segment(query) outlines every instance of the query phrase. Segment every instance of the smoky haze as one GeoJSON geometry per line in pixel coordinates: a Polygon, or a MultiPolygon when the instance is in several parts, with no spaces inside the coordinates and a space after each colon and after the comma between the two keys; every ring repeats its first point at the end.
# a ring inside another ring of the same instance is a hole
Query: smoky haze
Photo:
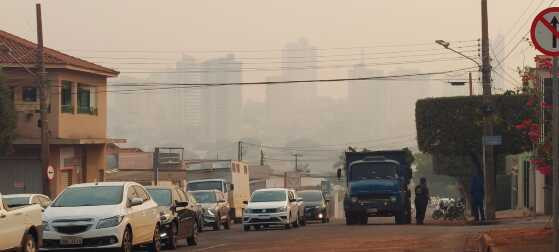
{"type": "MultiPolygon", "coordinates": [[[[294,153],[302,153],[300,165],[315,171],[331,171],[341,151],[349,145],[369,149],[415,147],[414,105],[417,98],[468,95],[467,86],[449,86],[448,81],[466,81],[468,70],[444,74],[357,81],[248,86],[201,87],[142,90],[147,87],[123,87],[117,85],[147,83],[160,86],[166,83],[196,84],[268,81],[280,81],[408,75],[469,68],[476,72],[475,64],[436,45],[433,41],[440,38],[450,41],[452,46],[477,60],[480,29],[479,3],[475,1],[441,0],[383,1],[264,1],[260,0],[220,1],[80,1],[61,0],[43,2],[45,45],[118,70],[122,75],[111,80],[114,90],[133,90],[109,93],[109,119],[108,126],[110,137],[128,139],[127,145],[149,150],[156,146],[184,146],[190,158],[237,158],[237,141],[244,140],[245,156],[252,162],[259,162],[262,148],[265,162],[284,170],[293,168],[294,153]]],[[[532,13],[543,7],[538,1],[490,1],[490,28],[494,60],[501,62],[493,79],[499,93],[520,83],[514,68],[531,62],[534,52],[527,44],[521,42],[532,13]]],[[[1,29],[34,41],[34,5],[27,1],[3,0],[2,4],[1,29]]],[[[480,94],[479,75],[474,72],[474,93],[480,94]]]]}

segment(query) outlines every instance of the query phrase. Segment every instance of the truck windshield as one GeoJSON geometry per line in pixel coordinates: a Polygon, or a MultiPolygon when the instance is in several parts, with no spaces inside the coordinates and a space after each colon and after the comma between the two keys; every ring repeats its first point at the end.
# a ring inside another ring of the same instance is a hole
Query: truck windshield
{"type": "Polygon", "coordinates": [[[205,181],[201,182],[194,182],[188,183],[187,188],[188,191],[192,191],[209,190],[214,190],[223,191],[222,184],[222,182],[220,181],[205,181]]]}
{"type": "Polygon", "coordinates": [[[359,164],[352,165],[350,169],[351,169],[350,180],[353,181],[363,180],[378,179],[393,179],[397,178],[397,174],[396,165],[392,163],[357,163],[359,164]]]}
{"type": "Polygon", "coordinates": [[[81,187],[67,188],[57,199],[52,206],[55,207],[72,207],[89,206],[112,205],[116,205],[121,203],[123,199],[123,186],[91,186],[89,187],[81,187]]]}
{"type": "Polygon", "coordinates": [[[282,201],[286,201],[286,195],[285,191],[256,191],[258,192],[254,192],[250,201],[253,202],[267,202],[282,201]]]}
{"type": "Polygon", "coordinates": [[[160,189],[148,188],[147,190],[150,195],[151,195],[158,205],[163,206],[170,206],[172,205],[172,201],[171,192],[169,189],[160,189]]]}
{"type": "Polygon", "coordinates": [[[197,202],[202,203],[213,203],[217,202],[216,196],[214,192],[206,192],[200,191],[198,192],[192,192],[192,194],[195,198],[197,202]]]}

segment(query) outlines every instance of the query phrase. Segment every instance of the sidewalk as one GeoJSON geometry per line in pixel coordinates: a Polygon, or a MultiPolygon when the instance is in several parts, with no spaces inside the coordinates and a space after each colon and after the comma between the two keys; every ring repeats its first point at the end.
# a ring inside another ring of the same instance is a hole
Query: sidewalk
{"type": "Polygon", "coordinates": [[[505,223],[514,224],[538,224],[537,228],[533,226],[527,227],[521,227],[506,229],[497,229],[484,232],[480,235],[479,247],[481,252],[516,252],[525,251],[544,252],[551,251],[551,236],[552,232],[551,229],[545,227],[548,217],[543,216],[534,218],[530,216],[529,212],[521,210],[508,210],[506,211],[501,211],[496,213],[497,221],[495,222],[505,224],[505,223]]]}

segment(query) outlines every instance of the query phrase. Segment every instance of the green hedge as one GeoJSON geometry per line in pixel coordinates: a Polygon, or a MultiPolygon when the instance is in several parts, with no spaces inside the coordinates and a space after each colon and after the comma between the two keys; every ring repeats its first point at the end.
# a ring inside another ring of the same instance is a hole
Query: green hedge
{"type": "MultiPolygon", "coordinates": [[[[464,170],[476,163],[471,159],[472,154],[481,157],[483,118],[482,107],[483,101],[481,96],[469,96],[465,97],[450,97],[421,99],[416,104],[416,118],[417,138],[419,149],[423,152],[435,155],[435,170],[441,174],[447,174],[455,176],[467,176],[471,169],[464,170]]],[[[491,101],[495,108],[493,116],[494,124],[494,135],[500,135],[503,139],[502,145],[495,146],[496,164],[502,171],[503,166],[504,155],[520,153],[530,149],[531,145],[528,138],[514,127],[532,112],[526,107],[528,96],[522,95],[495,95],[491,97],[491,101]]]]}

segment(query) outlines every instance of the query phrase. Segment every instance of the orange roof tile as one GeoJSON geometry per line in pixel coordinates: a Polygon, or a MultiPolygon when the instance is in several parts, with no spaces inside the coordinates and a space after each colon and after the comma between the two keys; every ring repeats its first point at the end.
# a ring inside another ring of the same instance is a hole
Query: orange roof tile
{"type": "MultiPolygon", "coordinates": [[[[30,64],[36,64],[36,56],[35,51],[37,44],[7,32],[0,30],[0,44],[4,44],[9,50],[9,54],[4,50],[0,50],[0,65],[4,64],[15,65],[19,63],[27,65],[30,64]]],[[[116,76],[120,73],[115,70],[92,63],[66,54],[50,48],[44,47],[44,60],[47,68],[59,68],[72,67],[79,71],[86,71],[108,76],[116,76]]]]}

